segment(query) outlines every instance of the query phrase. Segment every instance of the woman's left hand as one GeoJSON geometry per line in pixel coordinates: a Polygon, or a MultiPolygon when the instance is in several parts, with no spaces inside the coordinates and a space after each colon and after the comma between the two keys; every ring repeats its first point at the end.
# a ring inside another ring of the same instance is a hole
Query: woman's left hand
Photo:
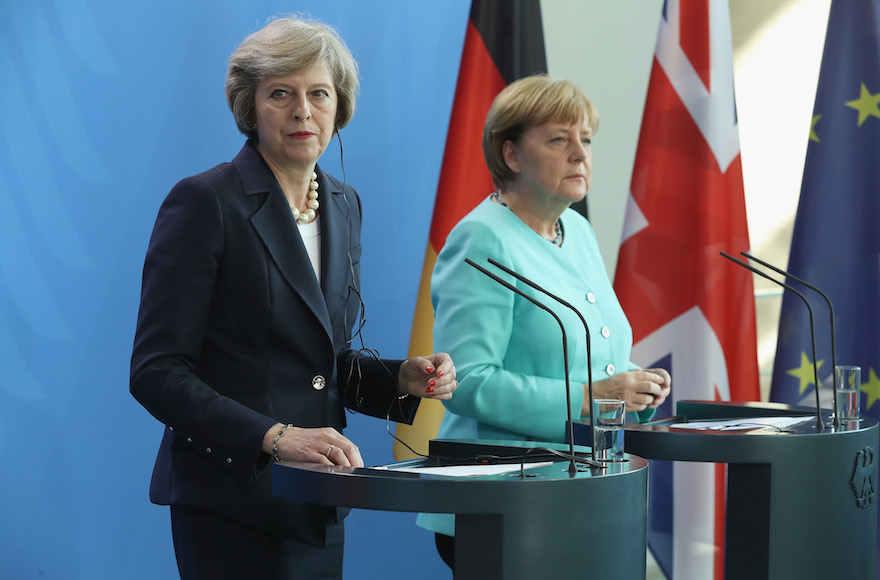
{"type": "MultiPolygon", "coordinates": [[[[612,398],[625,400],[627,412],[638,412],[647,409],[655,409],[663,404],[671,391],[671,377],[666,369],[658,368],[627,371],[593,383],[594,398],[612,398]]],[[[583,413],[589,413],[588,405],[585,398],[583,413]]]]}
{"type": "Polygon", "coordinates": [[[660,394],[654,394],[654,401],[648,405],[648,408],[655,409],[663,404],[671,391],[671,376],[667,370],[660,368],[655,368],[651,369],[645,369],[646,371],[654,374],[660,377],[662,381],[660,385],[660,394]]]}
{"type": "Polygon", "coordinates": [[[450,356],[445,353],[437,353],[423,357],[414,357],[404,362],[400,369],[398,377],[398,390],[401,395],[406,394],[418,397],[427,397],[444,400],[450,400],[459,383],[455,380],[455,367],[450,356]]]}

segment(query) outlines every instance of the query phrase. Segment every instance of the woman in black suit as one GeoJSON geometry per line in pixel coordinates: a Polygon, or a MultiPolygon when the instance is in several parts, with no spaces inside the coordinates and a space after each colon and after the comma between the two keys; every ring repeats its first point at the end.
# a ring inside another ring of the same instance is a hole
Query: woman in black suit
{"type": "Polygon", "coordinates": [[[320,23],[282,17],[245,39],[230,58],[226,84],[227,99],[238,127],[249,139],[233,161],[180,181],[168,195],[159,212],[145,260],[141,301],[132,358],[130,392],[165,428],[152,478],[150,496],[154,503],[171,506],[172,532],[181,578],[342,578],[343,510],[284,500],[271,495],[271,462],[288,460],[363,467],[358,447],[342,435],[346,407],[361,413],[410,422],[422,396],[448,400],[457,386],[452,360],[444,353],[402,361],[378,359],[352,347],[359,308],[361,203],[355,190],[322,171],[316,163],[334,134],[352,119],[358,85],[356,62],[334,30],[320,23]]]}

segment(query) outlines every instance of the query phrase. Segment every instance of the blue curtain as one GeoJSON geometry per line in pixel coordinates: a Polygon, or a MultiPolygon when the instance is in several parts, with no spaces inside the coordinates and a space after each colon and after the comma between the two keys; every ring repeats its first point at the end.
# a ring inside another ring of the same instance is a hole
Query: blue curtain
{"type": "MultiPolygon", "coordinates": [[[[146,492],[162,427],[128,395],[128,371],[144,254],[158,206],[175,181],[232,158],[243,142],[226,107],[223,87],[227,58],[241,40],[275,15],[293,11],[318,18],[338,28],[361,65],[362,93],[354,121],[342,133],[345,179],[359,190],[364,202],[363,294],[366,305],[365,344],[388,357],[405,357],[469,7],[468,0],[429,2],[330,0],[301,2],[172,0],[120,2],[73,0],[0,2],[0,275],[0,578],[132,579],[172,578],[176,575],[167,509],[151,505],[146,492]]],[[[449,578],[433,547],[433,537],[414,526],[414,515],[355,511],[349,520],[345,578],[449,578]]],[[[391,440],[382,421],[350,415],[349,436],[359,444],[368,465],[391,461],[391,440]]],[[[332,173],[343,177],[338,143],[332,142],[320,163],[332,173]]]]}

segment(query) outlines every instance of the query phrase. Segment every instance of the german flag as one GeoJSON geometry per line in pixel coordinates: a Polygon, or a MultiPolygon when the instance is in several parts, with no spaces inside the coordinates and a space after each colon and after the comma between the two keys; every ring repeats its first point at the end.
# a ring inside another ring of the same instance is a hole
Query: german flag
{"type": "MultiPolygon", "coordinates": [[[[409,357],[433,352],[433,312],[430,296],[430,279],[437,257],[451,229],[494,189],[482,154],[481,141],[485,118],[496,95],[508,84],[519,78],[547,71],[541,14],[539,0],[473,0],[471,7],[445,148],[410,340],[409,357]]],[[[443,405],[438,401],[425,400],[421,404],[413,426],[398,424],[396,436],[418,453],[427,454],[427,441],[436,437],[444,411],[443,405]]],[[[413,458],[414,454],[399,442],[394,442],[394,455],[397,460],[413,458]]]]}

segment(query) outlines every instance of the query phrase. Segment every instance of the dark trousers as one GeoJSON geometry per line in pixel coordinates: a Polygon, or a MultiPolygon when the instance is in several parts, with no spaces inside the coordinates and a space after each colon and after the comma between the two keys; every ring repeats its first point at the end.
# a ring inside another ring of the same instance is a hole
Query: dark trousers
{"type": "Polygon", "coordinates": [[[454,570],[454,558],[455,554],[454,545],[454,537],[439,533],[435,533],[435,543],[438,553],[443,561],[450,569],[454,570]]]}
{"type": "Polygon", "coordinates": [[[342,578],[344,543],[344,529],[342,521],[328,524],[326,548],[319,548],[244,525],[201,509],[188,506],[171,506],[171,516],[173,540],[181,580],[326,580],[342,578]]]}

